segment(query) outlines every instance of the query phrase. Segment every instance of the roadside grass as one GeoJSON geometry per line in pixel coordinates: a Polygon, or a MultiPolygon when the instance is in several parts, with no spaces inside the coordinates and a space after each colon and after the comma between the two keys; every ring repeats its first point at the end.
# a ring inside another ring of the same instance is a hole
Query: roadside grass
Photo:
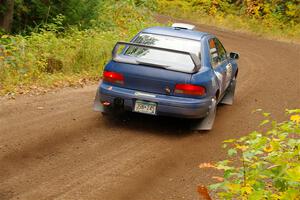
{"type": "Polygon", "coordinates": [[[82,84],[82,82],[99,80],[101,76],[104,65],[110,59],[112,49],[116,42],[120,40],[127,41],[142,29],[146,27],[157,25],[149,11],[143,8],[136,8],[134,5],[122,2],[112,5],[107,5],[104,12],[99,16],[99,19],[94,21],[95,25],[92,29],[80,30],[76,27],[69,27],[62,32],[58,30],[64,29],[59,20],[53,24],[48,24],[27,36],[17,35],[4,35],[0,36],[0,95],[4,95],[8,94],[12,95],[20,93],[22,94],[27,93],[33,88],[41,87],[45,89],[82,84]]]}
{"type": "Polygon", "coordinates": [[[29,36],[2,36],[2,40],[8,41],[3,52],[4,55],[1,60],[1,72],[0,76],[1,84],[1,94],[5,94],[9,92],[17,92],[21,89],[26,91],[25,87],[31,87],[35,85],[47,87],[54,85],[63,85],[67,83],[72,84],[79,80],[79,78],[95,79],[101,75],[102,67],[109,58],[111,49],[115,41],[123,36],[116,34],[116,31],[112,31],[102,32],[95,29],[83,31],[70,30],[63,36],[58,36],[55,32],[47,31],[40,33],[34,33],[29,36]]]}
{"type": "Polygon", "coordinates": [[[162,0],[157,2],[157,12],[161,14],[167,15],[176,18],[180,18],[190,20],[202,24],[214,26],[233,31],[249,33],[271,39],[290,42],[300,43],[300,24],[295,22],[293,23],[285,23],[281,21],[276,19],[275,17],[267,16],[264,18],[258,18],[240,14],[239,11],[235,10],[234,5],[228,4],[225,11],[219,11],[212,5],[209,7],[205,7],[205,4],[201,5],[194,5],[194,1],[170,0],[162,0]]]}

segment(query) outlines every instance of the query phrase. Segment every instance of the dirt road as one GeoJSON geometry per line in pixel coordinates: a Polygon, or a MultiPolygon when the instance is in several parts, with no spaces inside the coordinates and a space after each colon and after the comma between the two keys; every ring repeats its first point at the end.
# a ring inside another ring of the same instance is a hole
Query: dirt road
{"type": "Polygon", "coordinates": [[[0,199],[26,199],[30,200],[55,199],[145,200],[180,199],[197,199],[196,186],[201,183],[206,184],[211,182],[210,177],[214,175],[212,171],[205,171],[198,168],[199,163],[224,159],[225,152],[220,147],[222,140],[240,136],[254,129],[261,118],[256,115],[251,115],[251,111],[258,108],[262,108],[280,119],[285,118],[282,114],[285,108],[300,108],[300,46],[291,44],[261,39],[252,36],[219,30],[209,27],[199,26],[200,30],[212,32],[219,37],[228,51],[235,51],[240,53],[239,65],[240,69],[235,104],[231,106],[219,106],[214,131],[199,133],[190,131],[185,121],[166,118],[155,118],[139,115],[129,115],[121,119],[112,121],[102,118],[100,114],[92,111],[92,104],[97,85],[89,86],[82,89],[64,89],[56,93],[33,97],[19,97],[15,100],[0,100],[0,199]]]}

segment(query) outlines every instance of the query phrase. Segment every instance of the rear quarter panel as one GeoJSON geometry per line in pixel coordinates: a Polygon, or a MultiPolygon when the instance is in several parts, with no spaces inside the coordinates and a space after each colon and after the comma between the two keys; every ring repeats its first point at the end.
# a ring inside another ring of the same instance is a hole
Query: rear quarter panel
{"type": "Polygon", "coordinates": [[[218,85],[215,79],[215,75],[213,71],[208,67],[201,67],[201,69],[197,73],[193,75],[191,79],[191,83],[196,85],[200,85],[206,88],[206,95],[204,96],[202,96],[202,98],[207,97],[213,97],[218,89],[218,85]]]}
{"type": "Polygon", "coordinates": [[[204,86],[206,89],[206,93],[205,97],[214,97],[219,88],[218,82],[217,81],[216,76],[211,66],[210,59],[208,42],[208,38],[212,36],[210,35],[206,35],[201,41],[201,66],[200,70],[196,73],[192,75],[191,82],[192,84],[204,86]]]}

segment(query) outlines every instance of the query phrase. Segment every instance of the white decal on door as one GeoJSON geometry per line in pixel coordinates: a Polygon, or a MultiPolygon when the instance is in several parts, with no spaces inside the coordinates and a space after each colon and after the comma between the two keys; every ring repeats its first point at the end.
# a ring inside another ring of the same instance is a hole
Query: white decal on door
{"type": "Polygon", "coordinates": [[[223,84],[223,75],[220,73],[216,71],[215,73],[217,77],[219,84],[219,85],[221,92],[220,90],[221,94],[223,91],[222,90],[223,86],[222,88],[223,84]]]}
{"type": "Polygon", "coordinates": [[[229,63],[226,67],[226,88],[229,86],[232,74],[232,65],[229,63]]]}

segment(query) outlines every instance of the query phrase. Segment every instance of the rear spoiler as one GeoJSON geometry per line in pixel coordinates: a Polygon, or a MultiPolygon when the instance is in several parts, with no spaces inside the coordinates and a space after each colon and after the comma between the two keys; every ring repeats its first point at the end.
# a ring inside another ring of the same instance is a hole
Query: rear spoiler
{"type": "Polygon", "coordinates": [[[191,58],[195,66],[194,70],[193,70],[194,72],[199,70],[201,65],[201,63],[200,59],[196,54],[189,52],[177,50],[165,48],[152,46],[148,45],[140,44],[136,43],[122,42],[117,42],[113,49],[112,54],[112,60],[117,61],[115,62],[120,62],[120,60],[118,58],[118,54],[117,54],[119,46],[122,45],[138,47],[145,48],[153,49],[158,50],[170,52],[182,54],[189,55],[191,58]]]}

